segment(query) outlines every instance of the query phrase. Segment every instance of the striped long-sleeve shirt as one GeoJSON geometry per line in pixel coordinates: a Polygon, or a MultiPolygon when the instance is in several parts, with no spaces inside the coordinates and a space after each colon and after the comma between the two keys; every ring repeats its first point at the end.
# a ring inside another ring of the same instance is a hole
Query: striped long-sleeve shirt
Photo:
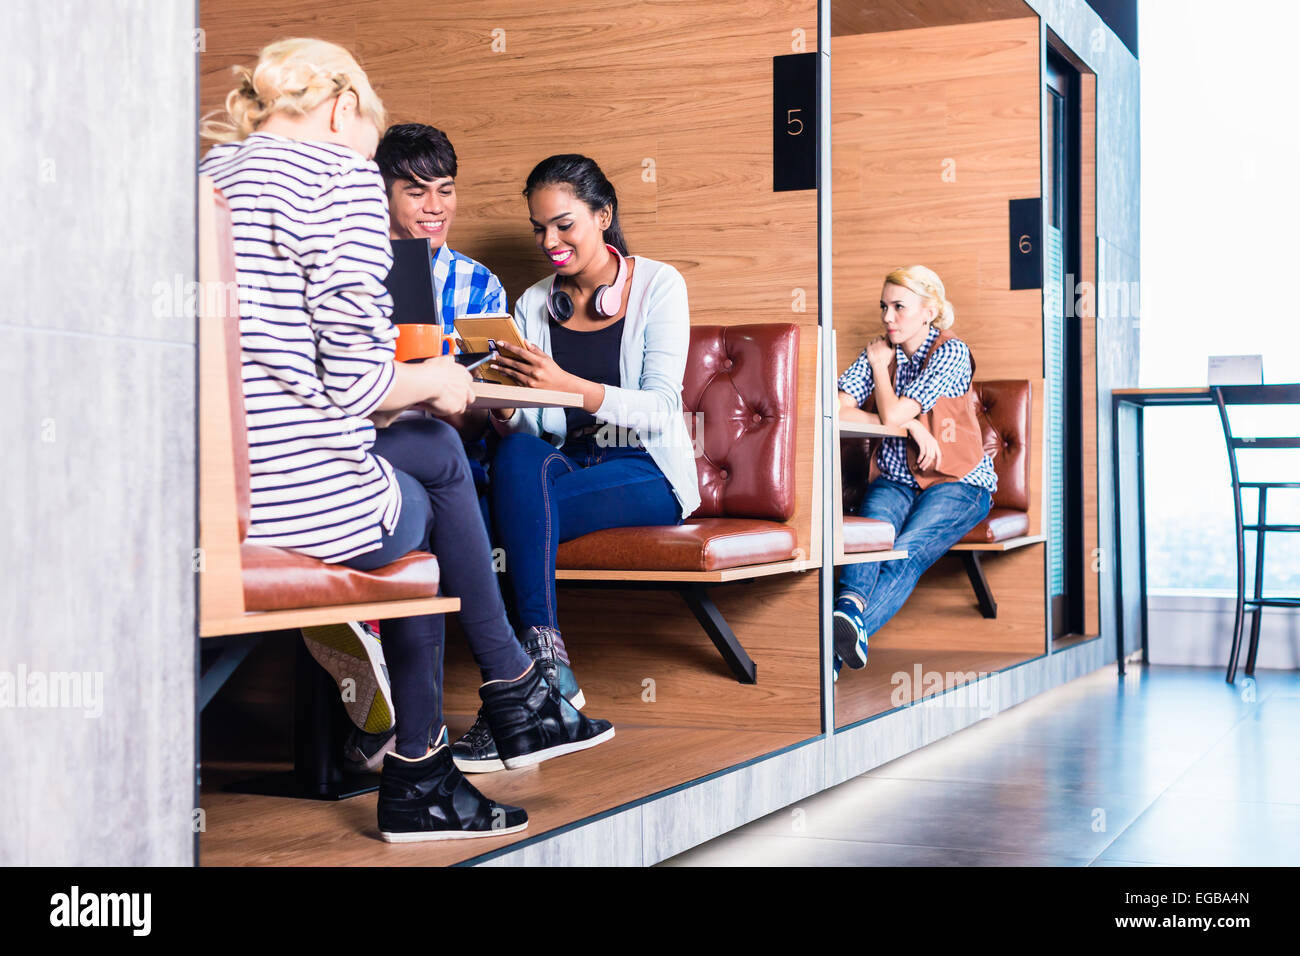
{"type": "Polygon", "coordinates": [[[286,548],[335,563],[380,547],[382,529],[392,530],[400,507],[400,492],[389,463],[370,453],[375,431],[367,417],[386,396],[394,380],[392,302],[382,283],[392,265],[385,191],[376,165],[343,146],[256,133],[242,141],[214,146],[199,167],[227,197],[232,214],[239,293],[243,388],[249,441],[251,508],[248,542],[286,548]]]}

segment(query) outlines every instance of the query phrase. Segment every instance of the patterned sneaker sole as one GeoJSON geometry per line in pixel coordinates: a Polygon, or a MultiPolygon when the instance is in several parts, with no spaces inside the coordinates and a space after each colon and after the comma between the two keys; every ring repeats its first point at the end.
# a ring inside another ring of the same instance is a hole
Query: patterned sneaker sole
{"type": "Polygon", "coordinates": [[[453,761],[456,767],[463,773],[475,773],[475,774],[496,772],[506,769],[505,765],[499,758],[491,759],[471,759],[458,757],[453,755],[453,761]]]}
{"type": "Polygon", "coordinates": [[[303,629],[305,645],[315,660],[330,673],[337,684],[349,717],[356,726],[368,733],[384,733],[395,726],[389,685],[383,673],[378,643],[368,638],[363,640],[349,624],[303,629]],[[354,686],[345,689],[344,680],[354,681],[354,686]]]}
{"type": "Polygon", "coordinates": [[[839,656],[844,665],[852,669],[860,669],[866,666],[867,658],[861,652],[858,629],[851,619],[839,612],[835,612],[833,616],[833,636],[835,653],[839,656]]]}
{"type": "Polygon", "coordinates": [[[516,826],[476,831],[425,831],[397,832],[379,831],[383,841],[391,843],[405,843],[467,839],[502,836],[523,831],[527,828],[528,822],[516,826]]]}
{"type": "Polygon", "coordinates": [[[503,758],[506,769],[519,769],[535,765],[547,760],[588,749],[613,738],[615,734],[615,727],[610,727],[607,731],[586,740],[562,744],[543,750],[511,758],[503,758]]]}

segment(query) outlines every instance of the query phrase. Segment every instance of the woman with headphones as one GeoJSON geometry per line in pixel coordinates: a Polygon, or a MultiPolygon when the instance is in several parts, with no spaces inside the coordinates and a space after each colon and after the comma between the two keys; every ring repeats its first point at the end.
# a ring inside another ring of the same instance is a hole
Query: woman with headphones
{"type": "MultiPolygon", "coordinates": [[[[491,504],[493,527],[505,550],[507,576],[527,649],[535,659],[548,661],[554,684],[579,708],[584,702],[558,627],[555,586],[556,551],[561,542],[613,527],[677,525],[700,505],[693,446],[683,418],[681,392],[690,336],[686,283],[673,265],[629,254],[618,220],[618,201],[613,186],[593,160],[577,154],[549,156],[531,171],[524,190],[534,234],[553,271],[521,295],[513,312],[528,347],[522,351],[503,346],[496,366],[522,385],[582,394],[582,408],[494,409],[491,420],[503,438],[492,465],[491,504]]],[[[479,722],[452,748],[458,766],[467,772],[501,769],[490,729],[480,713],[479,722]]]]}

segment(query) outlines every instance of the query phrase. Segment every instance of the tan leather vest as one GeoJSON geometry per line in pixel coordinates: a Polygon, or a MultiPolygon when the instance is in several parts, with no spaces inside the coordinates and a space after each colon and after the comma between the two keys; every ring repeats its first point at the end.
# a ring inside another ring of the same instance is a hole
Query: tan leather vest
{"type": "MultiPolygon", "coordinates": [[[[971,358],[972,382],[966,393],[958,397],[940,397],[929,412],[923,412],[917,417],[937,440],[940,447],[940,462],[936,467],[923,471],[918,464],[918,451],[915,443],[908,438],[907,455],[909,469],[922,490],[940,482],[961,480],[977,466],[985,454],[982,430],[977,419],[977,399],[973,389],[975,361],[972,353],[971,358]]],[[[922,361],[922,374],[941,345],[955,337],[942,330],[922,361]]],[[[868,412],[877,413],[874,388],[862,407],[868,412]]],[[[891,386],[897,379],[896,351],[888,369],[891,386]]]]}

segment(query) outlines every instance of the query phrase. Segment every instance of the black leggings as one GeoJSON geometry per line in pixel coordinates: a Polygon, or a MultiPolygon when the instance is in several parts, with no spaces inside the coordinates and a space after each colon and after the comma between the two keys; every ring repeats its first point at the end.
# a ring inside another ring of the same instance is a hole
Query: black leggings
{"type": "MultiPolygon", "coordinates": [[[[401,421],[377,431],[373,452],[392,464],[403,497],[399,518],[391,534],[384,534],[381,548],[342,562],[360,570],[373,570],[416,550],[430,551],[439,557],[441,594],[461,598],[460,622],[484,680],[513,679],[525,671],[531,662],[509,625],[492,565],[490,548],[468,462],[458,432],[440,419],[401,421]]],[[[424,615],[382,621],[381,635],[396,712],[398,753],[419,758],[426,753],[431,737],[442,725],[441,699],[444,632],[443,615],[424,615]]]]}

